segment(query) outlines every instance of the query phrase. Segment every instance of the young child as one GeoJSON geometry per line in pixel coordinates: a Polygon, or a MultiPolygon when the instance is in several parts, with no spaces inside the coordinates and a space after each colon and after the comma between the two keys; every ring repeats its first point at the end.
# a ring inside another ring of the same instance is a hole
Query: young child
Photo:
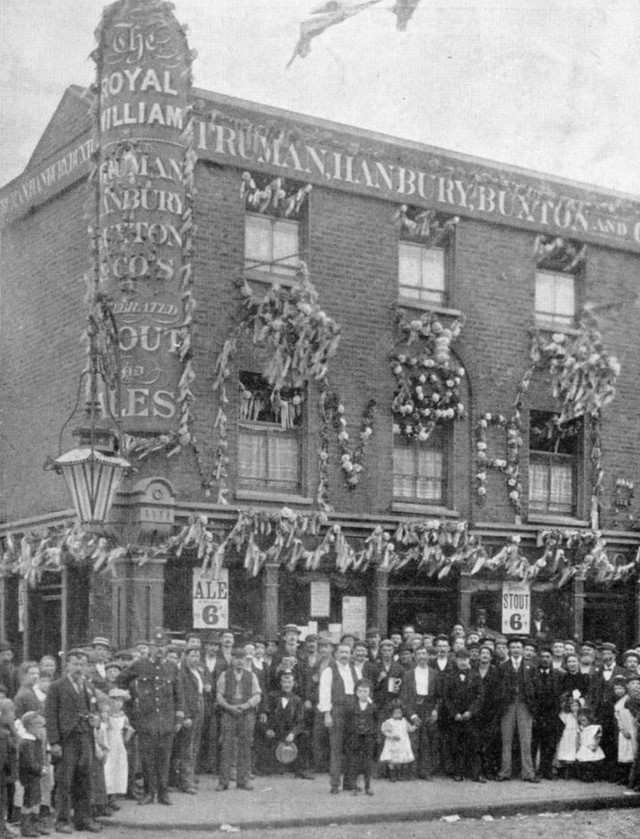
{"type": "Polygon", "coordinates": [[[49,830],[40,829],[38,822],[41,802],[41,781],[44,773],[43,754],[43,744],[45,720],[37,711],[28,711],[21,717],[22,735],[19,743],[18,770],[19,781],[24,789],[21,812],[21,836],[26,837],[37,837],[48,834],[49,830]]]}
{"type": "Polygon", "coordinates": [[[104,765],[105,781],[109,808],[114,811],[121,809],[115,800],[117,795],[125,795],[128,787],[128,757],[126,747],[134,732],[123,709],[124,704],[130,697],[127,691],[117,688],[112,688],[109,693],[110,709],[106,730],[107,757],[104,765]]]}
{"type": "Polygon", "coordinates": [[[633,714],[627,706],[628,702],[627,689],[627,678],[623,676],[615,676],[613,689],[616,700],[614,708],[614,714],[618,730],[618,741],[617,758],[618,764],[617,783],[625,785],[629,782],[631,768],[637,752],[637,724],[633,714]]]}
{"type": "Polygon", "coordinates": [[[561,698],[561,710],[559,716],[564,727],[556,751],[556,760],[559,766],[559,777],[566,780],[574,776],[579,735],[578,716],[581,710],[582,706],[579,698],[571,693],[565,693],[561,698]]]}
{"type": "Polygon", "coordinates": [[[382,732],[385,738],[383,749],[380,757],[380,761],[388,764],[390,781],[395,782],[400,777],[402,768],[413,762],[414,758],[408,734],[415,731],[416,727],[410,724],[404,716],[402,703],[398,699],[390,704],[391,717],[384,721],[381,727],[382,732]]]}
{"type": "Polygon", "coordinates": [[[345,729],[347,733],[345,738],[346,752],[345,776],[348,784],[353,786],[352,794],[356,795],[362,790],[358,785],[359,776],[363,777],[365,793],[370,796],[374,794],[371,788],[371,778],[378,728],[378,721],[377,710],[371,698],[372,686],[370,681],[364,679],[357,682],[355,688],[356,700],[354,705],[348,709],[345,718],[345,729]]]}
{"type": "Polygon", "coordinates": [[[107,731],[110,709],[110,702],[100,701],[98,705],[100,720],[99,726],[93,729],[94,741],[94,757],[91,768],[91,792],[92,814],[95,817],[112,815],[108,805],[105,778],[105,765],[108,754],[107,731]]]}
{"type": "Polygon", "coordinates": [[[592,713],[583,707],[578,714],[579,737],[576,763],[578,778],[585,782],[591,782],[596,779],[597,772],[605,757],[604,752],[600,746],[600,742],[602,735],[602,727],[594,722],[592,713]]]}

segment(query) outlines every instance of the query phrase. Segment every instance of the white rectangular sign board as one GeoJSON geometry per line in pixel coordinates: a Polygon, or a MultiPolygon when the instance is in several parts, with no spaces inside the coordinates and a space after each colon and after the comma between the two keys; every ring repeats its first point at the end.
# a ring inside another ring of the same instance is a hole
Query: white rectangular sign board
{"type": "Polygon", "coordinates": [[[193,605],[193,627],[197,629],[205,628],[212,629],[225,629],[229,627],[229,594],[228,569],[221,568],[217,580],[208,579],[203,576],[200,567],[193,570],[193,589],[192,593],[193,605]]]}

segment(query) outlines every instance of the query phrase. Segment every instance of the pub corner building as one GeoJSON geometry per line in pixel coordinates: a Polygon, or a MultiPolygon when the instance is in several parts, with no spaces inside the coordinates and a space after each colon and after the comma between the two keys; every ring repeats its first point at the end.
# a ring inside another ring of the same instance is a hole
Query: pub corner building
{"type": "Polygon", "coordinates": [[[525,633],[539,608],[552,636],[612,640],[623,649],[640,637],[640,510],[633,491],[639,469],[640,357],[636,346],[640,280],[640,199],[224,96],[191,86],[191,51],[168,4],[154,0],[120,0],[107,8],[97,33],[95,86],[68,88],[22,175],[0,190],[1,241],[0,632],[29,658],[64,650],[99,633],[124,648],[163,624],[173,633],[227,627],[269,637],[291,622],[306,631],[359,632],[375,624],[383,633],[408,622],[427,632],[448,630],[459,620],[469,625],[484,608],[490,628],[525,633]],[[114,463],[107,488],[97,485],[104,465],[114,463]]]}

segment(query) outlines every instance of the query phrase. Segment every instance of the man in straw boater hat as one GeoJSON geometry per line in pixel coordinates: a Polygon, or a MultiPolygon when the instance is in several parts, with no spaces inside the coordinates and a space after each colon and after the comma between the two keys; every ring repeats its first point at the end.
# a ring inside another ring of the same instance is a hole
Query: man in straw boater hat
{"type": "Polygon", "coordinates": [[[502,781],[510,780],[512,773],[512,752],[514,740],[517,731],[520,750],[522,774],[522,779],[532,783],[538,783],[532,760],[532,727],[536,704],[537,682],[537,669],[532,663],[525,660],[523,656],[523,639],[517,636],[511,636],[508,641],[509,658],[498,667],[498,697],[500,706],[502,741],[502,755],[500,772],[497,778],[502,781]]]}
{"type": "Polygon", "coordinates": [[[107,662],[109,662],[111,646],[108,638],[104,636],[96,636],[92,639],[91,646],[91,666],[89,672],[89,679],[97,690],[106,693],[108,689],[106,671],[107,662]]]}
{"type": "Polygon", "coordinates": [[[601,664],[591,676],[587,699],[587,703],[594,713],[596,720],[602,727],[602,736],[600,745],[605,754],[604,769],[606,774],[612,773],[615,769],[617,762],[617,734],[614,711],[616,701],[613,688],[615,677],[621,675],[626,677],[628,673],[625,669],[616,663],[617,648],[613,643],[605,642],[600,645],[601,657],[601,664]]]}

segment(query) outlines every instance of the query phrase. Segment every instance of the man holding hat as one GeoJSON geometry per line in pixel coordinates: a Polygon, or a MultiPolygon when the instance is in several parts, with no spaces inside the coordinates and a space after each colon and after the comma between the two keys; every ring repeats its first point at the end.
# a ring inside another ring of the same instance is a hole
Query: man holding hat
{"type": "Polygon", "coordinates": [[[122,673],[119,681],[122,688],[129,689],[135,710],[131,722],[138,735],[140,756],[144,781],[144,794],[138,804],[152,804],[157,794],[159,803],[168,805],[172,803],[168,794],[169,767],[174,738],[184,719],[184,694],[177,667],[174,663],[166,660],[165,655],[169,640],[167,632],[158,627],[148,645],[149,657],[141,657],[129,665],[122,673]]]}
{"type": "Polygon", "coordinates": [[[236,757],[237,789],[252,790],[253,786],[249,780],[251,769],[251,751],[255,726],[256,710],[261,700],[261,691],[256,674],[245,667],[245,653],[243,648],[233,647],[231,667],[222,672],[217,681],[217,703],[221,711],[221,748],[218,790],[228,790],[234,756],[236,757]]]}
{"type": "Polygon", "coordinates": [[[269,697],[267,705],[267,724],[266,736],[271,743],[274,751],[276,761],[280,761],[283,766],[288,764],[282,761],[285,755],[279,755],[278,747],[282,743],[296,746],[296,751],[292,750],[290,766],[296,777],[312,780],[314,776],[310,771],[310,752],[308,740],[308,732],[305,725],[304,708],[301,698],[294,693],[294,674],[290,671],[283,670],[280,674],[281,689],[269,697]]]}

